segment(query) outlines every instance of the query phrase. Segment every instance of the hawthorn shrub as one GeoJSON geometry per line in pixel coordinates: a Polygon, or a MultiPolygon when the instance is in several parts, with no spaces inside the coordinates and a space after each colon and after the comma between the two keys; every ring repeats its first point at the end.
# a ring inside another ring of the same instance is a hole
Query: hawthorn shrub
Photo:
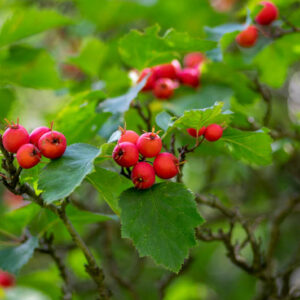
{"type": "Polygon", "coordinates": [[[30,1],[2,0],[1,5],[0,54],[0,150],[1,154],[0,243],[0,299],[164,299],[168,300],[215,299],[229,300],[266,299],[294,300],[300,298],[299,182],[300,157],[299,94],[300,5],[296,0],[250,1],[219,0],[187,1],[159,0],[155,1],[91,0],[30,1]]]}

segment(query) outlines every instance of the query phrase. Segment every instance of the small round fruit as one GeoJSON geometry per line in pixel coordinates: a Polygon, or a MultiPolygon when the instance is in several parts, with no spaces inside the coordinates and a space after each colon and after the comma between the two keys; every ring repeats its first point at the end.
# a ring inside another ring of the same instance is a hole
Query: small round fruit
{"type": "Polygon", "coordinates": [[[46,133],[39,139],[38,146],[39,150],[41,151],[42,155],[50,159],[56,159],[62,156],[64,153],[67,147],[67,142],[65,137],[62,133],[55,131],[51,131],[46,133]]]}
{"type": "Polygon", "coordinates": [[[153,94],[159,99],[168,99],[173,96],[175,86],[174,82],[170,79],[166,78],[161,78],[157,80],[154,87],[153,94]]]}
{"type": "Polygon", "coordinates": [[[139,136],[135,131],[123,129],[122,132],[121,136],[118,141],[118,143],[126,142],[130,142],[131,143],[136,144],[139,137],[139,136]]]}
{"type": "Polygon", "coordinates": [[[13,287],[15,284],[15,280],[14,276],[7,272],[0,270],[0,287],[7,288],[13,287]]]}
{"type": "Polygon", "coordinates": [[[204,134],[206,140],[211,141],[216,141],[221,138],[223,133],[223,129],[220,125],[216,124],[212,124],[208,126],[207,127],[204,134]]]}
{"type": "Polygon", "coordinates": [[[187,54],[184,58],[184,66],[187,68],[198,68],[201,63],[205,60],[205,56],[202,53],[198,52],[194,52],[187,54]]]}
{"type": "Polygon", "coordinates": [[[195,88],[199,86],[199,82],[200,74],[199,70],[194,68],[186,68],[179,72],[178,76],[181,82],[185,85],[187,85],[195,88]]]}
{"type": "Polygon", "coordinates": [[[9,128],[7,128],[3,135],[3,145],[5,149],[9,152],[13,153],[17,153],[17,152],[22,145],[29,143],[29,135],[26,129],[22,126],[18,124],[14,125],[9,125],[9,128]]]}
{"type": "Polygon", "coordinates": [[[154,75],[156,79],[163,78],[176,79],[177,77],[177,71],[176,64],[172,63],[167,63],[169,64],[163,64],[153,67],[154,75]]]}
{"type": "Polygon", "coordinates": [[[25,169],[29,169],[35,166],[39,163],[41,158],[41,154],[38,148],[32,144],[24,144],[18,151],[16,157],[18,162],[21,167],[25,169]]]}
{"type": "Polygon", "coordinates": [[[278,9],[272,2],[266,1],[264,1],[260,3],[263,7],[256,17],[255,20],[258,24],[263,25],[268,25],[270,24],[277,19],[279,14],[278,9]]]}
{"type": "Polygon", "coordinates": [[[256,43],[258,36],[258,31],[256,27],[252,25],[249,26],[249,27],[238,34],[236,38],[236,42],[242,47],[247,48],[253,47],[256,43]]]}
{"type": "Polygon", "coordinates": [[[124,167],[130,167],[134,165],[138,162],[139,158],[139,154],[138,149],[136,145],[130,142],[124,142],[116,145],[116,147],[114,148],[112,156],[116,163],[124,167]]]}
{"type": "Polygon", "coordinates": [[[134,184],[137,189],[147,189],[151,187],[155,182],[155,172],[153,166],[146,162],[138,162],[134,167],[132,171],[131,178],[134,184]]]}
{"type": "Polygon", "coordinates": [[[145,157],[150,158],[154,157],[160,152],[162,147],[162,143],[161,139],[156,132],[148,132],[143,134],[139,137],[139,138],[137,142],[137,147],[139,152],[145,157]]]}
{"type": "Polygon", "coordinates": [[[155,78],[154,73],[152,68],[145,68],[141,73],[139,78],[137,82],[141,82],[148,74],[150,74],[145,85],[142,90],[143,91],[148,91],[153,89],[155,82],[155,78]]]}
{"type": "Polygon", "coordinates": [[[158,154],[154,161],[153,165],[155,172],[157,176],[163,179],[168,179],[172,178],[178,174],[179,170],[179,161],[172,153],[164,152],[159,154],[158,154]]]}
{"type": "Polygon", "coordinates": [[[50,131],[51,131],[51,129],[47,127],[41,126],[43,127],[39,127],[33,130],[30,135],[30,143],[36,146],[37,147],[38,147],[38,143],[40,138],[41,138],[41,136],[50,131]]]}
{"type": "Polygon", "coordinates": [[[187,131],[189,135],[195,138],[202,136],[205,132],[206,128],[204,125],[202,128],[198,130],[194,128],[188,128],[187,131]]]}

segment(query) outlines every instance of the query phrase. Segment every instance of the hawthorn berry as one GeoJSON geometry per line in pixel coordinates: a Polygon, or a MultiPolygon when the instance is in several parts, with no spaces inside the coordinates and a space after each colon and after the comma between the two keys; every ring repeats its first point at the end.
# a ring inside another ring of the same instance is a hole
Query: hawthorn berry
{"type": "Polygon", "coordinates": [[[238,34],[236,38],[236,42],[242,47],[247,48],[249,48],[255,45],[258,37],[258,31],[256,27],[252,25],[249,26],[249,27],[238,34]]]}
{"type": "Polygon", "coordinates": [[[9,123],[8,127],[4,133],[3,136],[3,145],[5,149],[9,152],[13,153],[17,153],[18,149],[23,145],[29,143],[29,135],[26,129],[22,126],[17,123],[16,125],[15,123],[11,124],[9,123]]]}
{"type": "Polygon", "coordinates": [[[207,127],[204,134],[206,140],[211,141],[216,141],[221,138],[223,133],[223,129],[220,125],[216,124],[212,124],[208,126],[207,127]]]}
{"type": "Polygon", "coordinates": [[[137,142],[137,147],[139,152],[145,157],[150,158],[154,157],[160,152],[162,147],[162,143],[161,139],[158,134],[154,132],[154,130],[151,132],[147,132],[141,135],[139,138],[137,142]]]}
{"type": "Polygon", "coordinates": [[[159,99],[168,99],[173,96],[175,86],[174,82],[171,79],[167,78],[161,78],[157,80],[154,86],[153,94],[159,99]]]}
{"type": "Polygon", "coordinates": [[[121,130],[121,136],[118,141],[118,143],[126,142],[130,142],[134,144],[136,144],[139,137],[139,136],[135,131],[129,130],[124,129],[120,127],[119,129],[121,130]]]}
{"type": "Polygon", "coordinates": [[[263,7],[256,17],[255,20],[258,24],[263,25],[268,25],[272,23],[273,21],[277,19],[279,14],[278,9],[272,2],[266,1],[264,1],[260,3],[263,7]]]}
{"type": "Polygon", "coordinates": [[[62,133],[55,131],[50,131],[41,136],[38,143],[38,147],[42,154],[44,156],[50,159],[56,159],[62,156],[64,153],[67,147],[67,142],[65,137],[62,133]]]}
{"type": "Polygon", "coordinates": [[[186,68],[182,70],[181,70],[178,75],[180,81],[185,85],[187,85],[195,88],[198,87],[199,83],[200,74],[198,69],[192,68],[186,68]]]}
{"type": "Polygon", "coordinates": [[[163,179],[169,179],[177,175],[179,171],[179,161],[172,153],[164,152],[157,155],[153,163],[153,165],[155,172],[157,176],[163,179]]]}
{"type": "Polygon", "coordinates": [[[176,79],[177,77],[177,69],[176,64],[172,63],[166,63],[168,64],[163,64],[153,67],[154,76],[156,79],[163,78],[176,79]]]}
{"type": "Polygon", "coordinates": [[[43,127],[39,127],[33,130],[30,135],[30,143],[36,146],[37,147],[38,147],[38,143],[40,138],[41,138],[41,136],[50,131],[51,131],[51,129],[47,127],[41,126],[43,127]]]}
{"type": "Polygon", "coordinates": [[[155,172],[153,166],[146,162],[139,162],[133,167],[132,171],[131,178],[134,184],[137,189],[146,189],[151,187],[155,182],[155,172]]]}
{"type": "Polygon", "coordinates": [[[0,286],[4,288],[9,288],[14,286],[15,284],[15,280],[14,276],[7,272],[0,270],[0,286]]]}
{"type": "Polygon", "coordinates": [[[21,146],[16,155],[17,160],[20,166],[25,169],[29,169],[33,167],[39,163],[41,158],[41,154],[39,149],[35,146],[32,144],[26,144],[22,146],[21,146]]]}
{"type": "Polygon", "coordinates": [[[154,72],[152,68],[145,68],[141,73],[137,82],[141,82],[146,75],[150,74],[145,85],[142,90],[143,91],[148,91],[153,89],[154,88],[155,80],[154,72]]]}
{"type": "Polygon", "coordinates": [[[187,68],[198,68],[201,63],[205,60],[205,56],[202,53],[198,52],[194,52],[187,54],[184,58],[184,66],[187,68]]]}
{"type": "Polygon", "coordinates": [[[198,130],[194,128],[190,128],[186,129],[186,130],[190,136],[194,137],[195,138],[202,136],[205,132],[206,128],[204,125],[202,128],[198,130]]]}
{"type": "Polygon", "coordinates": [[[130,142],[123,142],[118,144],[117,144],[113,151],[112,155],[115,162],[121,166],[126,167],[130,167],[134,165],[138,162],[139,158],[139,154],[138,149],[136,145],[130,142]]]}
{"type": "Polygon", "coordinates": [[[179,61],[175,59],[175,61],[174,59],[171,63],[174,67],[176,71],[176,78],[177,78],[179,73],[181,70],[181,65],[179,61]]]}

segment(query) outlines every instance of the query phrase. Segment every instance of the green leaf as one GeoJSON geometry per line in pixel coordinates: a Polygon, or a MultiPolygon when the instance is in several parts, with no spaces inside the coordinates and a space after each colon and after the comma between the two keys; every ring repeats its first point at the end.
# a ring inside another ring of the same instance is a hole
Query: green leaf
{"type": "Polygon", "coordinates": [[[0,99],[4,100],[2,101],[0,101],[0,119],[2,120],[7,117],[7,116],[13,105],[16,99],[15,91],[10,87],[0,87],[0,99]]]}
{"type": "Polygon", "coordinates": [[[104,143],[106,144],[102,144],[100,148],[100,153],[98,157],[96,158],[95,163],[96,164],[102,163],[104,161],[112,158],[112,153],[114,148],[116,144],[117,143],[104,143]]]}
{"type": "Polygon", "coordinates": [[[27,263],[32,256],[34,252],[34,250],[38,245],[38,239],[35,237],[30,237],[26,242],[21,245],[17,247],[10,247],[0,250],[0,269],[1,269],[14,274],[18,273],[21,268],[27,263]]]}
{"type": "Polygon", "coordinates": [[[72,23],[71,19],[64,16],[53,10],[24,9],[15,12],[3,25],[0,32],[0,46],[2,46],[18,41],[22,39],[44,31],[53,28],[64,26],[72,23]]]}
{"type": "Polygon", "coordinates": [[[237,129],[227,128],[224,132],[221,140],[219,141],[226,144],[230,152],[234,158],[239,159],[247,163],[254,165],[269,165],[272,161],[272,151],[271,146],[272,140],[270,136],[266,133],[259,131],[253,132],[245,131],[241,131],[237,129]]]}
{"type": "Polygon", "coordinates": [[[114,212],[118,215],[120,214],[120,211],[118,203],[119,197],[122,192],[132,186],[132,183],[127,179],[117,173],[100,167],[96,167],[94,172],[87,177],[88,181],[97,189],[99,193],[108,204],[114,212]]]}
{"type": "Polygon", "coordinates": [[[155,121],[156,119],[156,124],[165,131],[173,124],[172,120],[172,116],[168,113],[165,111],[163,111],[156,116],[155,121]]]}
{"type": "Polygon", "coordinates": [[[71,194],[81,183],[86,176],[93,171],[93,163],[95,159],[99,154],[99,149],[87,144],[74,144],[66,148],[66,152],[61,158],[52,161],[42,170],[39,181],[39,189],[43,190],[43,198],[48,203],[64,198],[71,194]]]}
{"type": "Polygon", "coordinates": [[[203,222],[203,218],[199,215],[193,198],[193,194],[181,184],[168,182],[157,184],[147,190],[137,190],[133,188],[127,190],[121,194],[119,203],[121,210],[122,237],[132,239],[141,256],[151,256],[155,262],[175,272],[179,271],[185,259],[188,255],[189,249],[196,244],[194,232],[194,228],[203,222]]]}

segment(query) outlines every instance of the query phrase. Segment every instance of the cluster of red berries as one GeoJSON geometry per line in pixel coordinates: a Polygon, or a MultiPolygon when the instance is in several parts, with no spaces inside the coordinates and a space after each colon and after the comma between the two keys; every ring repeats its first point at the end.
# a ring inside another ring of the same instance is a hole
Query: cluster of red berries
{"type": "Polygon", "coordinates": [[[15,280],[14,276],[7,272],[0,270],[0,287],[5,288],[9,288],[14,286],[15,284],[15,280]]]}
{"type": "Polygon", "coordinates": [[[200,85],[200,66],[203,62],[205,58],[203,54],[199,52],[195,52],[185,55],[183,63],[185,68],[181,68],[181,64],[178,60],[174,60],[170,63],[158,65],[151,68],[145,68],[140,74],[138,81],[139,82],[149,74],[150,74],[144,87],[141,91],[152,91],[155,96],[159,99],[168,99],[172,97],[175,89],[179,87],[181,83],[182,84],[196,88],[200,85]]]}
{"type": "Polygon", "coordinates": [[[162,141],[158,134],[152,130],[152,132],[146,132],[140,136],[135,131],[129,130],[121,129],[122,134],[115,148],[114,148],[112,156],[116,163],[123,167],[128,168],[133,167],[131,171],[131,179],[136,188],[141,189],[146,189],[151,187],[155,182],[155,175],[163,179],[169,179],[177,175],[179,171],[179,160],[171,153],[166,152],[160,153],[162,146],[162,141]],[[154,158],[153,164],[145,161],[147,158],[154,158]]]}
{"type": "Polygon", "coordinates": [[[39,127],[33,130],[30,136],[26,129],[17,122],[17,125],[13,122],[11,123],[6,120],[8,124],[7,128],[3,135],[2,139],[4,148],[11,153],[16,153],[16,157],[19,164],[22,168],[27,169],[32,168],[40,162],[42,155],[50,159],[56,159],[62,156],[66,150],[67,144],[65,136],[62,133],[52,130],[52,124],[51,128],[45,127],[39,127]]]}
{"type": "Polygon", "coordinates": [[[216,124],[212,124],[206,127],[204,125],[202,128],[198,130],[194,128],[188,128],[187,131],[189,135],[195,138],[200,138],[198,137],[204,136],[204,137],[207,141],[211,141],[211,142],[219,140],[222,137],[223,133],[223,129],[220,125],[216,124]]]}
{"type": "MultiPolygon", "coordinates": [[[[255,20],[257,24],[264,26],[270,25],[271,23],[277,19],[279,14],[278,9],[272,2],[266,1],[264,1],[260,3],[263,7],[256,17],[255,20]]],[[[256,26],[254,25],[250,25],[249,27],[238,34],[236,38],[236,42],[242,47],[247,48],[253,47],[255,45],[258,38],[258,30],[256,26]]]]}

